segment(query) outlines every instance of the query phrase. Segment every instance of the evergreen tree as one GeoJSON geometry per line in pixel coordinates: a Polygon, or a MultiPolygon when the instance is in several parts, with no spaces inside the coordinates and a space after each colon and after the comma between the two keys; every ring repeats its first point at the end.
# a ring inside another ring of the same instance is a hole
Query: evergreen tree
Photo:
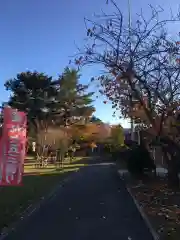
{"type": "Polygon", "coordinates": [[[85,120],[91,116],[95,109],[92,105],[92,100],[91,98],[93,94],[92,92],[88,93],[87,94],[88,86],[89,85],[83,85],[79,83],[79,80],[80,76],[77,71],[73,69],[65,68],[64,72],[61,76],[60,75],[58,80],[54,82],[55,85],[57,90],[57,94],[55,98],[56,100],[56,104],[54,104],[54,108],[53,110],[56,117],[56,124],[60,124],[60,125],[64,124],[66,126],[70,125],[74,123],[84,122],[85,120]]]}
{"type": "Polygon", "coordinates": [[[28,126],[34,129],[36,133],[40,129],[45,128],[49,121],[51,117],[50,110],[51,105],[49,103],[52,95],[53,97],[57,90],[52,85],[52,77],[47,76],[43,73],[41,73],[34,71],[35,72],[26,71],[28,72],[23,72],[19,74],[14,78],[9,80],[5,83],[6,90],[10,91],[11,95],[9,100],[8,105],[19,110],[27,113],[28,122],[28,126]]]}
{"type": "Polygon", "coordinates": [[[65,126],[70,125],[87,117],[91,116],[94,109],[92,105],[92,98],[93,93],[87,93],[88,85],[83,85],[79,83],[79,78],[80,76],[77,71],[73,69],[65,68],[64,73],[56,80],[52,80],[52,77],[48,76],[43,73],[29,71],[18,74],[15,78],[8,80],[5,84],[6,89],[11,92],[11,95],[8,104],[12,107],[27,113],[28,120],[28,124],[29,128],[35,127],[35,132],[39,132],[40,129],[44,129],[51,125],[58,125],[65,126]]]}

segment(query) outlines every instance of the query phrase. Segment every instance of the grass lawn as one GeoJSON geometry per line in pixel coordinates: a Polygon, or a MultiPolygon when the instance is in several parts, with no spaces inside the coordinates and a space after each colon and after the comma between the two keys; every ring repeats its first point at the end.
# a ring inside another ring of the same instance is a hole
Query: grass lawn
{"type": "Polygon", "coordinates": [[[33,164],[29,164],[25,165],[25,171],[23,179],[23,186],[15,187],[1,187],[0,190],[0,231],[5,228],[11,223],[17,220],[20,214],[30,205],[36,202],[51,191],[59,182],[78,169],[84,165],[82,164],[74,164],[80,159],[76,159],[75,162],[70,165],[66,163],[63,170],[57,170],[53,165],[43,169],[35,169],[33,164]]]}

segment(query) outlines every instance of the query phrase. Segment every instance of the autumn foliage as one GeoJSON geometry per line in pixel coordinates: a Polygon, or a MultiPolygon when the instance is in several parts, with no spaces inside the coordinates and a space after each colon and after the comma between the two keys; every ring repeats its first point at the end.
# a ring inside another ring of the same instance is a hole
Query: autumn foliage
{"type": "Polygon", "coordinates": [[[69,131],[72,131],[72,136],[77,139],[81,139],[85,141],[102,141],[110,136],[110,127],[108,124],[100,123],[89,123],[81,127],[77,126],[72,126],[71,130],[69,131]]]}
{"type": "Polygon", "coordinates": [[[104,12],[95,19],[85,19],[88,40],[80,53],[78,64],[81,66],[92,64],[97,64],[104,67],[105,71],[102,75],[97,76],[95,80],[100,89],[100,93],[108,98],[108,102],[111,102],[115,113],[117,113],[125,118],[134,118],[141,128],[151,133],[151,137],[157,145],[161,145],[164,158],[168,166],[168,175],[170,182],[177,186],[179,183],[177,166],[180,155],[180,144],[178,135],[180,134],[179,128],[176,126],[179,113],[180,97],[180,79],[179,56],[180,52],[178,40],[171,37],[168,31],[169,25],[180,21],[180,16],[179,12],[170,15],[167,19],[164,19],[163,10],[160,6],[156,8],[150,5],[150,14],[144,16],[142,10],[137,16],[137,20],[131,26],[120,7],[114,0],[110,1],[115,10],[110,14],[104,12]]]}

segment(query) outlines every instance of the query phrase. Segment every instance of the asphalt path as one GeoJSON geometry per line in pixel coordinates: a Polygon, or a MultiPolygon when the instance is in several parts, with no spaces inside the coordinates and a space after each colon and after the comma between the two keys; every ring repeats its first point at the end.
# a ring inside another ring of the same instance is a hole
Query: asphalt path
{"type": "Polygon", "coordinates": [[[57,239],[66,240],[140,240],[154,240],[134,204],[123,183],[117,174],[115,166],[108,164],[101,164],[101,162],[91,161],[89,166],[85,167],[70,177],[68,181],[64,183],[55,196],[48,201],[41,208],[20,224],[16,231],[10,234],[4,240],[53,240],[57,239]]]}

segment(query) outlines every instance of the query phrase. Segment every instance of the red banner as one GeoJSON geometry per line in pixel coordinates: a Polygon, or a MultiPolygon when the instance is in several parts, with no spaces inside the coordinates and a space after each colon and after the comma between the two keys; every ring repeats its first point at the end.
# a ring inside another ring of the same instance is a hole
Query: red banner
{"type": "Polygon", "coordinates": [[[20,112],[16,110],[9,107],[5,107],[4,110],[4,119],[2,135],[0,149],[0,185],[7,186],[17,185],[21,185],[22,183],[22,179],[24,168],[25,149],[26,141],[26,126],[27,122],[26,115],[24,112],[20,112]]]}

